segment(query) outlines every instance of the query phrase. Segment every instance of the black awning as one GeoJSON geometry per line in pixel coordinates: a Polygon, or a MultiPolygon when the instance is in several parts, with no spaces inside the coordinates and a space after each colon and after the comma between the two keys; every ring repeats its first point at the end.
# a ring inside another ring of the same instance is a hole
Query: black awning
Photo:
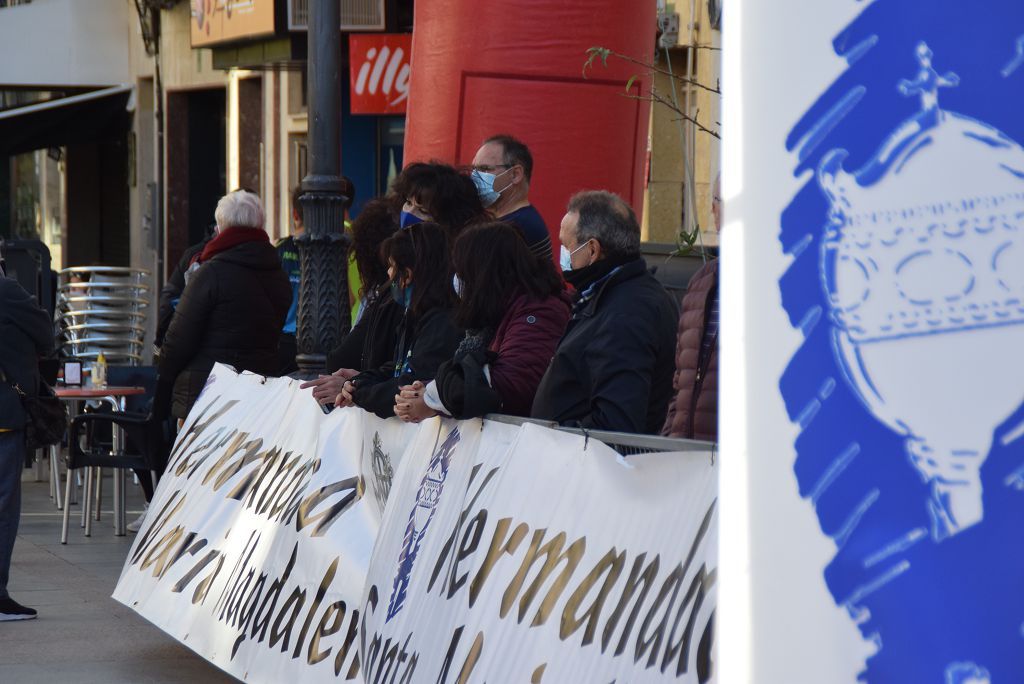
{"type": "Polygon", "coordinates": [[[125,85],[112,87],[87,93],[0,111],[0,155],[16,154],[44,148],[91,142],[98,142],[116,139],[129,130],[131,123],[131,114],[126,107],[133,87],[125,85]]]}

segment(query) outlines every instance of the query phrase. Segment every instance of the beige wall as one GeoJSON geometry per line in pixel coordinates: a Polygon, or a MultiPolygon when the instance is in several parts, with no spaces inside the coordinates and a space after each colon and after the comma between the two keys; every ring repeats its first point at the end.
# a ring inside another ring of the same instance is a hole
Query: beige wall
{"type": "MultiPolygon", "coordinates": [[[[651,109],[650,168],[643,224],[643,240],[657,243],[674,243],[685,224],[684,210],[694,212],[695,222],[700,226],[704,244],[717,245],[711,212],[711,186],[718,171],[720,143],[717,139],[685,122],[679,123],[679,114],[656,102],[651,109]],[[685,158],[692,161],[693,199],[686,187],[685,158]]],[[[654,67],[681,77],[693,72],[695,81],[717,88],[721,72],[721,52],[705,48],[719,48],[722,34],[708,24],[706,2],[690,0],[675,4],[680,21],[679,46],[666,52],[660,49],[654,67]],[[693,54],[694,70],[688,73],[688,57],[693,54]],[[685,46],[692,41],[699,48],[690,50],[685,46]]],[[[681,108],[709,128],[718,132],[721,118],[721,97],[715,93],[691,86],[688,94],[682,83],[676,81],[676,98],[681,108]]],[[[654,72],[654,87],[659,96],[672,101],[672,79],[665,74],[654,72]]]]}

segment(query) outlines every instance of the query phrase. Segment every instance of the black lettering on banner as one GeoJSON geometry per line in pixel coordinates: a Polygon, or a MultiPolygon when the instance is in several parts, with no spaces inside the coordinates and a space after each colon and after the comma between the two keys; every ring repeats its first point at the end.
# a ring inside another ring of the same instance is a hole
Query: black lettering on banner
{"type": "Polygon", "coordinates": [[[345,601],[337,601],[328,605],[318,624],[307,653],[307,664],[312,666],[324,660],[330,656],[333,647],[328,647],[325,651],[320,651],[320,640],[333,635],[342,629],[347,609],[345,601]]]}
{"type": "Polygon", "coordinates": [[[250,632],[250,638],[255,638],[259,632],[258,643],[262,643],[266,637],[269,626],[281,593],[288,580],[297,560],[298,543],[295,543],[286,566],[281,576],[271,584],[271,588],[263,599],[250,632]]]}
{"type": "Polygon", "coordinates": [[[503,517],[497,524],[485,559],[473,580],[470,587],[469,600],[469,607],[473,607],[489,575],[502,555],[506,554],[510,555],[514,554],[529,531],[529,527],[524,523],[519,523],[511,535],[506,538],[512,519],[503,517]]]}
{"type": "MultiPolygon", "coordinates": [[[[371,585],[364,605],[363,616],[359,631],[360,646],[359,653],[363,654],[363,660],[367,662],[367,648],[366,639],[369,629],[366,623],[366,619],[374,613],[379,601],[378,589],[376,585],[371,585]]],[[[340,658],[336,660],[335,670],[336,674],[340,673],[339,662],[340,664],[340,658]]]]}
{"type": "MultiPolygon", "coordinates": [[[[220,551],[212,548],[202,559],[193,565],[193,567],[174,584],[170,590],[174,593],[181,593],[192,581],[201,572],[205,569],[207,565],[221,557],[220,551]]],[[[193,599],[193,603],[197,602],[193,599]]]]}
{"type": "Polygon", "coordinates": [[[218,552],[217,555],[217,564],[213,572],[198,584],[192,598],[192,604],[204,604],[210,590],[224,565],[224,555],[218,552]]]}
{"type": "Polygon", "coordinates": [[[240,618],[237,624],[240,633],[233,646],[231,658],[233,658],[241,644],[246,638],[246,632],[249,628],[255,614],[258,602],[262,596],[268,577],[267,573],[260,573],[248,594],[247,598],[242,602],[242,606],[240,612],[240,618]]]}
{"type": "MultiPolygon", "coordinates": [[[[717,573],[714,569],[708,574],[705,563],[700,565],[678,610],[669,633],[668,642],[661,668],[663,673],[678,651],[679,655],[676,672],[677,677],[688,670],[690,646],[696,621],[706,593],[714,586],[717,573]],[[674,636],[687,607],[693,599],[693,607],[679,643],[674,642],[674,636]]],[[[711,503],[693,542],[685,563],[685,569],[688,569],[701,543],[709,531],[717,500],[711,503]]]]}
{"type": "Polygon", "coordinates": [[[232,570],[217,602],[214,607],[214,612],[220,610],[220,614],[217,619],[223,621],[225,614],[234,598],[241,577],[244,573],[247,564],[259,541],[256,530],[253,530],[250,535],[232,570]]]}
{"type": "MultiPolygon", "coordinates": [[[[198,438],[210,426],[237,404],[239,400],[230,400],[223,403],[210,418],[204,421],[205,416],[213,407],[219,405],[220,401],[219,396],[205,406],[187,434],[178,441],[168,460],[168,473],[173,468],[180,456],[188,451],[198,438]]],[[[175,474],[181,475],[180,471],[175,474]]]]}
{"type": "Polygon", "coordinates": [[[637,556],[620,598],[618,605],[606,624],[602,634],[601,649],[602,654],[606,651],[608,644],[629,601],[637,591],[637,586],[642,579],[643,585],[642,590],[634,603],[633,608],[627,621],[623,628],[622,635],[614,653],[615,657],[621,654],[624,650],[634,623],[640,609],[646,598],[648,592],[657,575],[660,564],[660,558],[657,554],[643,571],[640,570],[647,556],[645,551],[637,556]]]}
{"type": "MultiPolygon", "coordinates": [[[[463,510],[455,527],[442,548],[428,584],[427,593],[431,591],[437,578],[456,542],[459,531],[484,490],[500,468],[495,468],[490,470],[472,496],[467,506],[463,510]]],[[[467,483],[467,493],[472,486],[483,464],[477,464],[472,467],[469,479],[467,483]]],[[[443,584],[441,590],[443,591],[443,584]]]]}
{"type": "Polygon", "coordinates": [[[325,573],[318,587],[317,592],[310,607],[296,643],[295,651],[293,651],[292,658],[298,657],[314,616],[323,600],[335,576],[340,558],[335,557],[325,573]]]}
{"type": "Polygon", "coordinates": [[[564,531],[559,533],[545,544],[541,545],[547,530],[543,528],[535,531],[519,570],[504,593],[499,613],[500,617],[504,618],[515,601],[531,569],[539,557],[544,556],[545,560],[533,582],[520,599],[517,622],[522,622],[534,598],[538,594],[548,577],[560,563],[565,562],[565,566],[538,609],[530,626],[539,626],[545,622],[584,554],[586,546],[585,537],[580,537],[562,553],[566,538],[564,531]]]}
{"type": "Polygon", "coordinates": [[[311,537],[318,537],[323,536],[345,511],[357,501],[362,498],[364,488],[362,477],[351,477],[320,488],[305,498],[299,506],[296,521],[296,531],[301,531],[311,525],[316,524],[311,537]],[[349,490],[348,494],[322,512],[316,515],[312,515],[313,511],[322,503],[339,492],[349,490]]]}
{"type": "Polygon", "coordinates": [[[466,529],[461,543],[452,565],[449,587],[446,598],[451,599],[458,590],[467,583],[469,570],[458,577],[458,567],[460,562],[475,554],[486,526],[487,510],[481,510],[470,521],[466,529]]]}
{"type": "MultiPolygon", "coordinates": [[[[359,610],[353,610],[349,622],[349,629],[342,647],[339,651],[335,659],[334,666],[335,675],[339,676],[344,666],[344,662],[351,649],[352,656],[352,662],[346,677],[347,681],[353,679],[359,674],[360,666],[360,657],[358,649],[352,649],[352,647],[360,633],[358,627],[360,623],[360,614],[359,610]]],[[[376,598],[374,598],[374,607],[376,604],[376,598]]]]}
{"type": "Polygon", "coordinates": [[[277,617],[271,630],[271,637],[268,648],[274,648],[278,642],[284,640],[280,649],[283,654],[288,651],[292,630],[305,602],[307,592],[297,586],[288,598],[277,617]],[[292,607],[290,615],[288,607],[292,607]]]}
{"type": "Polygon", "coordinates": [[[464,626],[459,626],[453,633],[445,658],[442,662],[440,671],[436,680],[436,684],[445,684],[448,678],[448,674],[454,659],[462,634],[464,630],[464,626]]]}
{"type": "Polygon", "coordinates": [[[671,611],[679,591],[685,572],[681,565],[677,565],[668,575],[664,581],[660,590],[642,622],[637,637],[634,655],[634,663],[638,663],[650,649],[651,654],[645,667],[651,667],[656,662],[671,611]],[[665,605],[662,618],[656,622],[657,627],[649,637],[648,632],[663,604],[665,605]],[[665,602],[671,592],[671,597],[665,602]]]}
{"type": "Polygon", "coordinates": [[[170,519],[174,517],[184,504],[186,497],[181,494],[181,490],[176,490],[171,495],[157,514],[141,540],[130,561],[132,565],[136,565],[139,561],[150,549],[154,541],[168,523],[170,519]]]}
{"type": "Polygon", "coordinates": [[[609,593],[618,580],[625,562],[626,551],[617,552],[614,547],[604,555],[572,594],[564,607],[561,620],[559,638],[564,640],[571,636],[583,623],[587,623],[582,640],[581,646],[589,645],[593,641],[605,602],[609,593]],[[595,599],[581,615],[578,611],[582,603],[605,572],[607,575],[595,599]]]}

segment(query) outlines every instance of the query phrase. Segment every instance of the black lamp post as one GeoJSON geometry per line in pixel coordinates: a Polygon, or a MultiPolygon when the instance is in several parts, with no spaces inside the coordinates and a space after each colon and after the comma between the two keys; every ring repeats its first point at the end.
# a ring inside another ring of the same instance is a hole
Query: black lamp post
{"type": "Polygon", "coordinates": [[[301,275],[297,322],[297,360],[300,376],[310,377],[325,371],[327,353],[336,346],[349,328],[348,304],[345,259],[349,239],[344,234],[344,208],[348,199],[343,193],[344,186],[340,171],[340,144],[339,140],[341,83],[340,0],[310,0],[308,22],[308,126],[309,172],[302,181],[301,201],[305,231],[296,241],[301,265],[301,275]]]}

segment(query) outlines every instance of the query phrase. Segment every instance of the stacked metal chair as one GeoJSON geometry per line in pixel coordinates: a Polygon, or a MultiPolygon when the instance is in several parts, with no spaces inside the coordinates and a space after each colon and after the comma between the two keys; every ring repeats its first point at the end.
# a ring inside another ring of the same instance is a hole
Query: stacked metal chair
{"type": "Polygon", "coordinates": [[[65,356],[79,359],[89,364],[95,361],[101,351],[109,364],[134,366],[142,364],[146,316],[150,306],[148,281],[150,275],[146,270],[118,267],[90,266],[68,268],[60,272],[60,282],[57,295],[57,309],[60,331],[61,347],[65,356]]]}

